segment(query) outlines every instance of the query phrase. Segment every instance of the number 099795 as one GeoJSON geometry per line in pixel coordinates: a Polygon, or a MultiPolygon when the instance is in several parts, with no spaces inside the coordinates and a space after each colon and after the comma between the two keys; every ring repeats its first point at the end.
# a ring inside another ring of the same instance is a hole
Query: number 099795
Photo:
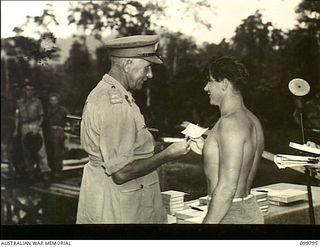
{"type": "Polygon", "coordinates": [[[300,241],[300,245],[303,246],[318,246],[318,241],[300,241]]]}

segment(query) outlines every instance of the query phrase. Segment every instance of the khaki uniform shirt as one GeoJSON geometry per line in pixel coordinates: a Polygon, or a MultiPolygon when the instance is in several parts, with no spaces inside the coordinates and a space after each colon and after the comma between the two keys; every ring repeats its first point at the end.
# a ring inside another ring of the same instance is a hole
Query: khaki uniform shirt
{"type": "Polygon", "coordinates": [[[120,185],[115,184],[112,179],[111,175],[133,161],[150,157],[154,154],[154,141],[152,135],[147,129],[142,115],[131,94],[117,81],[110,76],[106,74],[96,87],[92,90],[87,99],[83,112],[81,127],[81,142],[82,146],[89,156],[90,161],[85,165],[80,192],[77,217],[77,223],[162,223],[166,222],[166,215],[161,196],[158,176],[156,171],[147,175],[120,185]]]}
{"type": "Polygon", "coordinates": [[[21,122],[21,124],[28,123],[38,122],[40,119],[44,114],[44,113],[41,101],[41,100],[35,97],[28,101],[27,101],[23,99],[18,100],[18,104],[17,113],[16,111],[17,116],[21,122]]]}

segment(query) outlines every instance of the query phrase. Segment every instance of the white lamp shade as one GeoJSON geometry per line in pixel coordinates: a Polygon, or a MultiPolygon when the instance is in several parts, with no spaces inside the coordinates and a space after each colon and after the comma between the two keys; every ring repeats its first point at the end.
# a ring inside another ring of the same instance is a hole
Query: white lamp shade
{"type": "Polygon", "coordinates": [[[308,94],[310,90],[310,86],[309,86],[308,82],[303,79],[297,78],[295,78],[290,81],[288,85],[290,92],[296,96],[304,96],[308,94]]]}

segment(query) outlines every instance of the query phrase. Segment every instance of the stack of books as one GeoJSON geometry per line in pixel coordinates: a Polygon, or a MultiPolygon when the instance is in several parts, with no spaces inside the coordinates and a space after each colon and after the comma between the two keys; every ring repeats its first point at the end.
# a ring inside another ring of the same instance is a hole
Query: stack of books
{"type": "Polygon", "coordinates": [[[203,220],[204,220],[204,216],[198,216],[200,217],[195,217],[186,219],[182,222],[177,221],[178,225],[179,223],[182,224],[202,224],[203,220]]]}
{"type": "Polygon", "coordinates": [[[206,196],[201,197],[197,200],[199,200],[200,205],[208,205],[209,196],[208,195],[206,196]]]}
{"type": "Polygon", "coordinates": [[[255,198],[259,206],[260,210],[264,216],[267,215],[268,215],[269,204],[268,197],[268,193],[267,191],[263,191],[251,190],[251,193],[255,198]]]}
{"type": "Polygon", "coordinates": [[[284,154],[278,154],[274,156],[274,161],[277,166],[281,169],[289,167],[294,167],[311,166],[315,165],[320,164],[320,159],[315,157],[307,156],[288,155],[284,154]]]}
{"type": "Polygon", "coordinates": [[[163,200],[164,207],[166,208],[168,214],[170,215],[174,215],[176,211],[180,211],[184,209],[184,198],[185,192],[178,191],[172,190],[167,191],[161,192],[163,200]]]}
{"type": "Polygon", "coordinates": [[[292,142],[290,142],[289,145],[291,147],[295,149],[296,149],[307,152],[315,154],[320,155],[320,149],[315,147],[311,147],[304,145],[292,142]]]}
{"type": "Polygon", "coordinates": [[[204,206],[191,206],[188,208],[181,211],[177,211],[175,214],[176,219],[178,224],[201,224],[207,212],[207,205],[202,205],[204,206]]]}
{"type": "Polygon", "coordinates": [[[294,189],[287,189],[283,190],[270,190],[268,194],[268,199],[270,204],[277,205],[279,206],[298,201],[307,200],[308,198],[308,196],[307,191],[300,190],[294,189]]]}

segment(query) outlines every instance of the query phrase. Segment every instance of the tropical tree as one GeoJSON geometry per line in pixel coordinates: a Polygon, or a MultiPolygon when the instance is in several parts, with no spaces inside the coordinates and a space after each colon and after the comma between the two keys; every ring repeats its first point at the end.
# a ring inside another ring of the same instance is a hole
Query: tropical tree
{"type": "Polygon", "coordinates": [[[62,89],[63,97],[66,99],[71,110],[79,110],[83,108],[86,99],[88,94],[93,88],[97,82],[93,80],[93,65],[91,55],[86,45],[79,41],[75,41],[70,49],[69,56],[64,65],[65,79],[62,89]]]}
{"type": "Polygon", "coordinates": [[[108,72],[111,66],[111,63],[109,57],[109,53],[108,49],[104,46],[102,46],[95,49],[95,58],[96,56],[95,63],[95,70],[96,72],[94,76],[96,81],[102,78],[102,76],[108,72]]]}
{"type": "Polygon", "coordinates": [[[306,51],[299,54],[303,62],[304,66],[303,68],[299,67],[305,72],[304,75],[309,81],[313,90],[311,96],[315,96],[313,94],[320,91],[320,74],[318,73],[320,66],[320,1],[310,0],[303,0],[296,9],[296,13],[298,14],[298,20],[299,24],[297,25],[296,29],[292,31],[292,36],[291,41],[297,41],[297,48],[306,51]]]}
{"type": "MultiPolygon", "coordinates": [[[[20,27],[15,27],[13,31],[17,34],[13,37],[3,39],[1,43],[1,51],[3,63],[3,68],[6,75],[1,82],[3,88],[5,88],[5,94],[9,97],[12,93],[10,90],[13,85],[17,85],[17,88],[21,88],[22,84],[27,79],[34,83],[36,90],[41,89],[42,85],[41,81],[48,83],[47,78],[40,78],[40,75],[44,75],[50,72],[50,70],[47,65],[49,60],[53,60],[58,58],[58,53],[59,49],[55,46],[56,39],[50,31],[50,26],[58,24],[53,13],[50,5],[47,4],[41,16],[35,16],[33,17],[27,16],[27,21],[20,27]],[[32,38],[24,36],[28,31],[30,35],[30,29],[34,37],[32,38]],[[30,26],[34,26],[31,29],[30,26]]],[[[49,78],[53,78],[50,75],[49,78]]]]}
{"type": "Polygon", "coordinates": [[[156,4],[149,3],[144,7],[139,1],[122,1],[120,2],[116,1],[100,2],[96,1],[84,2],[79,1],[79,2],[74,3],[70,6],[68,20],[69,18],[69,24],[76,24],[79,32],[81,36],[92,35],[103,43],[102,33],[116,31],[121,35],[148,34],[153,33],[150,27],[150,16],[156,11],[161,11],[161,8],[156,4]]]}
{"type": "MultiPolygon", "coordinates": [[[[59,25],[58,20],[57,22],[56,17],[52,8],[52,4],[46,4],[41,15],[39,16],[26,16],[26,20],[24,24],[20,27],[15,27],[14,30],[18,35],[25,35],[32,36],[37,40],[41,39],[44,33],[51,33],[54,38],[53,34],[52,29],[53,28],[59,25]]],[[[52,40],[55,41],[55,39],[52,40]]]]}
{"type": "Polygon", "coordinates": [[[298,15],[299,27],[304,28],[306,28],[313,31],[313,32],[317,34],[317,38],[319,41],[320,27],[320,22],[319,24],[320,16],[320,2],[317,0],[303,0],[299,5],[296,10],[296,12],[298,15]]]}

